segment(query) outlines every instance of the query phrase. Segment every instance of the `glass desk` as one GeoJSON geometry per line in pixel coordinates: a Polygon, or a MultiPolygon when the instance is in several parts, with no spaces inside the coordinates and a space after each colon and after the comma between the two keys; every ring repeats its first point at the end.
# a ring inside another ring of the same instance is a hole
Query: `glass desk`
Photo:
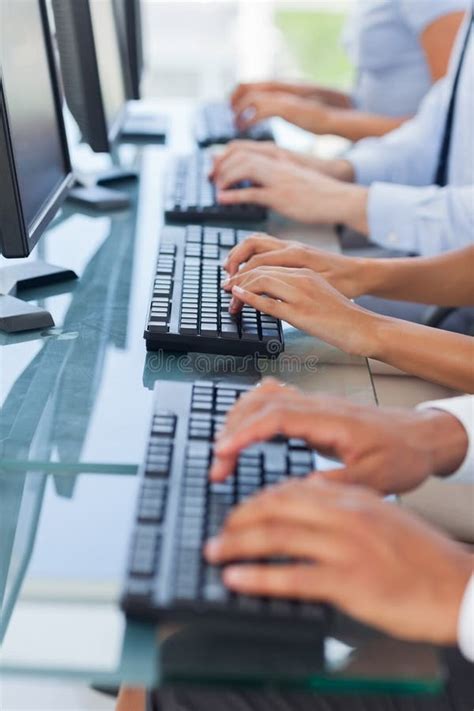
{"type": "MultiPolygon", "coordinates": [[[[142,176],[139,186],[133,187],[134,206],[132,210],[101,216],[80,213],[67,206],[31,257],[74,268],[80,277],[79,281],[22,293],[53,313],[57,328],[16,335],[0,335],[0,407],[0,461],[5,470],[39,470],[62,475],[81,472],[107,472],[133,474],[142,458],[149,419],[153,386],[157,377],[196,379],[229,374],[253,383],[263,374],[270,374],[303,387],[349,396],[366,403],[373,402],[374,395],[366,360],[351,358],[288,327],[285,355],[272,363],[240,358],[146,354],[143,333],[155,264],[161,221],[161,177],[166,164],[166,151],[155,146],[136,154],[134,162],[141,166],[142,176]]],[[[288,226],[275,224],[273,232],[288,230],[288,226]]]]}
{"type": "MultiPolygon", "coordinates": [[[[80,279],[76,282],[22,294],[51,311],[57,325],[54,330],[0,337],[0,524],[1,665],[4,673],[68,676],[110,685],[121,681],[153,687],[161,677],[177,678],[190,673],[185,652],[175,655],[183,637],[186,648],[195,649],[194,630],[182,632],[157,646],[157,631],[151,626],[126,623],[118,607],[137,486],[136,472],[143,455],[151,409],[153,384],[158,377],[186,379],[228,377],[229,372],[245,382],[256,383],[262,374],[271,374],[308,390],[330,392],[365,403],[375,402],[372,383],[366,360],[351,358],[288,327],[285,356],[271,364],[210,357],[146,354],[143,333],[162,217],[160,194],[169,149],[156,147],[126,149],[126,162],[140,168],[140,182],[129,187],[133,202],[132,210],[97,216],[66,206],[32,256],[76,269],[80,279]]],[[[395,686],[433,688],[439,681],[439,668],[434,651],[412,645],[398,646],[405,664],[395,663],[397,652],[387,656],[389,669],[374,665],[373,641],[362,655],[352,640],[349,651],[346,643],[310,660],[310,678],[349,680],[370,678],[371,668],[378,682],[388,674],[395,686]]],[[[318,240],[318,233],[275,220],[269,228],[275,234],[318,240]]],[[[335,237],[330,231],[320,231],[320,245],[337,249],[335,237]]],[[[198,671],[204,680],[205,668],[198,671]]]]}

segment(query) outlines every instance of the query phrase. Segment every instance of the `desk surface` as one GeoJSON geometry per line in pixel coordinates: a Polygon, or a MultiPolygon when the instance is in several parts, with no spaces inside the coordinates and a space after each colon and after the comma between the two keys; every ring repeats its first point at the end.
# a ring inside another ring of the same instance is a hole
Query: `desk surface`
{"type": "MultiPolygon", "coordinates": [[[[74,676],[98,682],[129,681],[151,685],[157,680],[158,662],[154,628],[144,625],[126,624],[117,606],[123,576],[137,486],[136,471],[144,452],[154,382],[159,376],[172,379],[221,378],[230,362],[208,357],[190,356],[185,366],[173,356],[147,355],[142,337],[162,218],[161,202],[162,182],[171,149],[190,143],[186,112],[174,109],[169,147],[123,148],[123,160],[140,168],[140,181],[129,187],[134,206],[129,211],[95,216],[66,206],[31,258],[75,268],[81,278],[77,282],[24,294],[53,313],[57,328],[43,332],[1,337],[0,420],[0,548],[1,552],[0,587],[3,603],[0,637],[3,641],[1,664],[8,672],[74,676]]],[[[331,392],[364,403],[375,402],[371,377],[366,360],[351,358],[290,328],[286,330],[286,354],[271,366],[271,374],[309,390],[331,392]]],[[[274,234],[307,240],[329,249],[339,249],[333,230],[315,230],[273,219],[267,229],[274,234]]],[[[239,379],[253,384],[262,376],[260,364],[230,359],[239,379]]],[[[435,671],[430,655],[423,669],[428,676],[435,671]]]]}

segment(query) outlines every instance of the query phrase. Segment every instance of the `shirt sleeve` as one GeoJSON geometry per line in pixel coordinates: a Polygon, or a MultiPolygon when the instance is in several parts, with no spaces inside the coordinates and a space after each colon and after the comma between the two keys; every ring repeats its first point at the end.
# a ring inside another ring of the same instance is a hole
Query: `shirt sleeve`
{"type": "Polygon", "coordinates": [[[386,183],[375,183],[369,188],[368,207],[368,219],[371,241],[392,249],[408,251],[424,256],[436,255],[448,250],[457,249],[473,244],[474,226],[474,186],[416,187],[386,183]]]}
{"type": "Polygon", "coordinates": [[[474,662],[474,575],[472,575],[464,594],[458,619],[458,641],[459,647],[462,653],[469,661],[474,662]]]}
{"type": "Polygon", "coordinates": [[[447,479],[447,481],[464,482],[474,483],[474,396],[467,395],[458,397],[426,402],[419,405],[417,409],[438,409],[448,412],[458,419],[466,431],[468,438],[468,449],[464,460],[460,468],[447,479]]]}
{"type": "Polygon", "coordinates": [[[433,183],[437,165],[445,123],[445,119],[450,87],[446,79],[442,79],[433,86],[424,99],[416,116],[397,129],[381,137],[360,140],[344,157],[353,165],[357,184],[368,186],[377,181],[406,185],[427,186],[433,183]]]}
{"type": "Polygon", "coordinates": [[[400,0],[399,2],[401,15],[406,24],[418,35],[422,33],[428,26],[439,18],[445,15],[456,12],[464,12],[470,5],[470,0],[400,0]]]}

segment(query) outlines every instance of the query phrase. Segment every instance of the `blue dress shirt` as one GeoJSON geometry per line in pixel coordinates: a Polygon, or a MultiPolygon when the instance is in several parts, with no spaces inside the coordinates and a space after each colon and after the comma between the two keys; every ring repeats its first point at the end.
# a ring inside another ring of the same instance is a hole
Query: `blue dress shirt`
{"type": "Polygon", "coordinates": [[[386,247],[415,252],[426,256],[472,244],[474,239],[474,32],[466,22],[460,32],[447,77],[436,84],[427,95],[416,117],[384,137],[361,140],[345,157],[354,165],[357,183],[370,186],[368,216],[371,240],[386,247]],[[448,169],[448,186],[438,188],[434,183],[454,79],[467,30],[471,34],[465,55],[458,88],[448,169]]]}
{"type": "Polygon", "coordinates": [[[357,0],[343,34],[343,44],[357,71],[355,85],[352,96],[354,104],[360,110],[387,116],[402,117],[415,115],[422,100],[432,86],[432,79],[420,38],[424,30],[432,23],[446,14],[465,11],[469,4],[469,0],[357,0]]]}

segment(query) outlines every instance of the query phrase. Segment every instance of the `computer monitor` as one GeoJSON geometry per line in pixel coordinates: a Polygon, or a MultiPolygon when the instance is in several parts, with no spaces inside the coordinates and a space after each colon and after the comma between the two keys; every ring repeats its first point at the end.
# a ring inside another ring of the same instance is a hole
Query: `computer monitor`
{"type": "Polygon", "coordinates": [[[142,29],[141,0],[114,0],[122,61],[126,87],[127,99],[132,100],[141,100],[141,84],[144,67],[144,59],[142,29]]]}
{"type": "MultiPolygon", "coordinates": [[[[52,6],[65,93],[69,108],[81,131],[83,139],[96,152],[110,152],[119,138],[130,140],[163,140],[166,134],[166,127],[160,116],[158,121],[156,116],[146,117],[127,116],[127,105],[128,95],[132,90],[131,62],[128,57],[128,42],[120,39],[120,16],[125,23],[132,14],[119,6],[116,0],[52,0],[52,6]]],[[[112,174],[101,179],[100,184],[124,179],[123,175],[112,174]]],[[[135,59],[132,64],[138,67],[135,59]]]]}
{"type": "Polygon", "coordinates": [[[69,108],[79,126],[84,140],[96,152],[109,152],[113,144],[119,136],[126,111],[126,89],[122,69],[113,0],[52,0],[52,5],[65,94],[69,108]]]}
{"type": "Polygon", "coordinates": [[[28,256],[65,198],[72,183],[72,173],[62,114],[62,100],[50,42],[44,23],[43,10],[37,0],[2,0],[2,41],[0,48],[0,250],[4,257],[24,257],[28,256]]]}
{"type": "MultiPolygon", "coordinates": [[[[46,27],[45,7],[37,0],[2,0],[0,60],[0,253],[7,258],[27,257],[52,220],[71,187],[73,179],[62,112],[62,100],[52,45],[46,27]]],[[[45,264],[37,259],[0,268],[0,330],[12,332],[52,326],[54,322],[49,312],[14,297],[21,287],[30,288],[77,277],[71,270],[45,264]]]]}

